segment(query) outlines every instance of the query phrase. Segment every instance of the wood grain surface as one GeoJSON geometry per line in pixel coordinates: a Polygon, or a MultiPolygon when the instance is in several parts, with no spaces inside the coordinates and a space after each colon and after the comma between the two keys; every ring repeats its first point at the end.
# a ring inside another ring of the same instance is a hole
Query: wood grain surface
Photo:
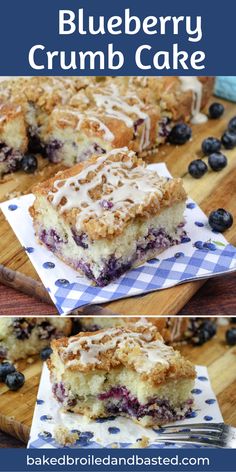
{"type": "MultiPolygon", "coordinates": [[[[223,102],[226,110],[223,119],[217,120],[210,120],[205,124],[193,126],[193,136],[192,141],[183,146],[163,146],[149,161],[154,162],[165,161],[173,176],[182,176],[187,193],[198,203],[208,215],[211,210],[223,207],[230,211],[236,219],[236,207],[235,203],[236,195],[236,150],[224,151],[228,158],[228,166],[220,172],[209,171],[201,180],[194,180],[187,172],[188,163],[201,155],[200,149],[202,140],[208,136],[220,137],[225,129],[230,118],[236,114],[236,105],[229,102],[223,102]]],[[[112,312],[121,314],[130,315],[140,314],[147,315],[177,314],[204,283],[204,281],[197,281],[156,292],[140,297],[125,299],[113,302],[106,305],[112,312]]],[[[35,281],[40,281],[24,250],[20,245],[15,235],[1,213],[0,218],[0,265],[30,277],[35,281]]],[[[18,192],[28,193],[36,180],[41,181],[53,174],[61,166],[46,165],[45,160],[40,159],[40,169],[36,176],[19,173],[5,178],[0,185],[0,201],[13,196],[18,192]]],[[[236,244],[236,228],[235,223],[225,234],[227,238],[232,244],[236,244]]],[[[37,295],[33,282],[31,295],[37,295]]],[[[24,290],[24,284],[21,280],[21,289],[24,290]]],[[[0,282],[4,281],[1,276],[0,282]]]]}
{"type": "MultiPolygon", "coordinates": [[[[225,422],[236,427],[236,371],[235,367],[236,359],[236,347],[227,347],[225,340],[225,332],[230,326],[219,326],[217,334],[212,340],[199,347],[189,345],[181,345],[177,347],[184,355],[198,365],[204,365],[208,367],[209,374],[213,389],[217,397],[222,414],[225,422]]],[[[28,439],[35,404],[37,395],[42,363],[36,357],[34,362],[29,364],[25,361],[18,362],[18,368],[24,372],[26,379],[25,385],[17,392],[10,392],[5,385],[0,384],[0,430],[26,443],[28,439]]],[[[0,439],[0,448],[1,446],[1,437],[0,439]]]]}

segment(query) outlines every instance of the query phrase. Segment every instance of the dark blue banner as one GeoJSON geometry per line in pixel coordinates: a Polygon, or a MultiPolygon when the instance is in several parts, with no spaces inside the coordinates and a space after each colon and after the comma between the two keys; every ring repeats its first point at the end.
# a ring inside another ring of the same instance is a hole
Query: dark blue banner
{"type": "Polygon", "coordinates": [[[103,449],[89,450],[87,449],[75,450],[68,448],[64,449],[50,450],[46,449],[40,450],[7,449],[0,452],[0,469],[2,472],[43,471],[55,471],[72,472],[79,471],[90,472],[94,470],[104,472],[123,472],[128,471],[132,472],[160,471],[185,471],[192,472],[196,471],[235,472],[236,454],[236,450],[222,449],[182,449],[178,450],[174,449],[128,449],[103,449]]]}
{"type": "Polygon", "coordinates": [[[54,1],[42,0],[38,1],[26,0],[2,0],[0,8],[0,75],[173,75],[236,75],[235,48],[234,42],[236,5],[234,0],[225,0],[219,3],[202,0],[191,1],[187,0],[138,0],[121,0],[117,2],[105,0],[58,0],[54,1]]]}

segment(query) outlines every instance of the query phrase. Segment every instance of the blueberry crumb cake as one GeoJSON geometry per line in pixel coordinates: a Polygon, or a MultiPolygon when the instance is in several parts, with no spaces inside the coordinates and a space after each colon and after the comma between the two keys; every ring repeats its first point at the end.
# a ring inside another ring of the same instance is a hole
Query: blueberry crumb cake
{"type": "Polygon", "coordinates": [[[52,341],[53,353],[48,361],[53,394],[64,410],[85,415],[93,419],[119,415],[128,417],[144,426],[157,426],[188,417],[192,410],[193,400],[191,394],[195,378],[195,367],[171,347],[165,345],[162,338],[154,326],[140,326],[136,329],[118,328],[105,329],[94,333],[81,333],[76,336],[52,341]]]}
{"type": "Polygon", "coordinates": [[[85,163],[78,164],[72,168],[59,173],[52,179],[36,186],[33,190],[35,201],[30,210],[37,239],[66,263],[86,276],[99,286],[105,286],[131,268],[135,267],[154,257],[166,248],[181,242],[181,238],[186,234],[184,230],[184,214],[186,195],[181,179],[170,179],[159,176],[155,171],[148,169],[143,161],[137,157],[133,151],[124,148],[111,151],[105,156],[94,157],[85,163]]]}
{"type": "Polygon", "coordinates": [[[39,353],[44,348],[50,345],[52,339],[70,335],[72,327],[72,323],[70,319],[52,317],[50,318],[41,317],[37,318],[27,317],[28,318],[20,317],[0,317],[0,360],[7,359],[13,361],[24,358],[39,353]]]}

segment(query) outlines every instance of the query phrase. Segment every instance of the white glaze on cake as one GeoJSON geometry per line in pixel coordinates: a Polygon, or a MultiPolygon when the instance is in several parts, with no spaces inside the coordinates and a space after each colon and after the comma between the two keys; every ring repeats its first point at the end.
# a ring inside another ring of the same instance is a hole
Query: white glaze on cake
{"type": "Polygon", "coordinates": [[[106,156],[102,156],[97,159],[96,163],[92,164],[84,169],[77,175],[65,180],[58,180],[54,182],[54,189],[50,194],[52,198],[52,204],[57,207],[64,198],[63,204],[60,208],[60,214],[75,208],[80,210],[77,219],[76,228],[80,229],[84,220],[93,214],[99,217],[105,212],[101,205],[101,201],[92,199],[90,195],[91,190],[102,184],[104,178],[106,182],[106,188],[104,192],[104,198],[108,199],[112,206],[107,216],[108,217],[118,211],[124,214],[128,212],[131,204],[135,203],[137,205],[142,204],[144,200],[151,201],[153,194],[158,193],[160,200],[163,195],[160,185],[165,179],[159,177],[157,173],[142,166],[136,167],[132,169],[132,158],[135,154],[126,148],[110,151],[106,156]],[[130,159],[124,162],[109,161],[109,157],[115,154],[125,152],[130,159]],[[95,173],[94,178],[90,181],[85,181],[91,172],[95,173]],[[109,162],[99,170],[99,166],[107,161],[109,162]],[[81,180],[84,183],[80,184],[81,180]]]}

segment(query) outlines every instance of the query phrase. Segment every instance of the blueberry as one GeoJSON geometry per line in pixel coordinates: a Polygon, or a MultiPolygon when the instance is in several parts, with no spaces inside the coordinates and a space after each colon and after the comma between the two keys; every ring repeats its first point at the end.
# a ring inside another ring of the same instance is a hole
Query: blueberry
{"type": "Polygon", "coordinates": [[[208,219],[209,223],[209,224],[213,230],[215,230],[219,232],[223,232],[232,226],[233,223],[233,219],[232,214],[225,210],[220,208],[220,209],[211,212],[208,219]]]}
{"type": "Polygon", "coordinates": [[[5,382],[9,389],[15,391],[22,387],[25,381],[25,378],[23,374],[19,372],[16,372],[8,374],[5,380],[5,382]]]}
{"type": "Polygon", "coordinates": [[[225,131],[221,138],[221,141],[225,149],[234,149],[232,148],[236,147],[236,132],[234,133],[227,131],[225,131]]]}
{"type": "Polygon", "coordinates": [[[226,341],[228,345],[232,346],[236,345],[236,328],[232,328],[226,331],[226,341]]]}
{"type": "Polygon", "coordinates": [[[50,356],[52,353],[52,349],[49,347],[45,347],[47,348],[42,349],[40,353],[40,357],[42,361],[46,361],[50,356]]]}
{"type": "Polygon", "coordinates": [[[203,329],[199,329],[195,334],[193,338],[192,337],[192,342],[194,345],[198,345],[198,346],[202,345],[208,341],[211,337],[208,331],[208,330],[203,329]]]}
{"type": "Polygon", "coordinates": [[[216,152],[220,151],[221,147],[221,141],[218,139],[213,137],[209,137],[202,141],[202,151],[204,154],[205,155],[209,155],[216,152]]]}
{"type": "Polygon", "coordinates": [[[24,156],[21,162],[21,168],[24,172],[29,173],[34,173],[38,166],[38,162],[36,157],[32,154],[28,154],[24,156]]]}
{"type": "Polygon", "coordinates": [[[216,324],[211,321],[208,320],[201,323],[200,328],[200,330],[203,330],[208,332],[209,338],[213,337],[216,333],[217,330],[216,325],[216,324]]]}
{"type": "Polygon", "coordinates": [[[191,162],[188,167],[188,171],[191,176],[197,179],[201,178],[207,171],[208,169],[208,167],[205,162],[200,159],[196,159],[191,162]]]}
{"type": "Polygon", "coordinates": [[[211,104],[208,111],[209,113],[209,117],[212,119],[217,119],[221,117],[223,115],[224,111],[224,106],[220,103],[216,102],[211,104]]]}
{"type": "Polygon", "coordinates": [[[171,130],[168,137],[168,142],[175,145],[182,145],[186,143],[191,137],[192,135],[192,131],[190,127],[186,124],[184,123],[180,123],[176,125],[171,129],[171,130]]]}
{"type": "Polygon", "coordinates": [[[229,121],[228,126],[228,130],[232,133],[236,133],[236,116],[234,117],[229,121]]]}
{"type": "Polygon", "coordinates": [[[7,375],[12,373],[16,371],[14,365],[8,362],[4,362],[0,364],[0,382],[5,382],[6,377],[7,375]]]}
{"type": "Polygon", "coordinates": [[[225,155],[220,152],[216,153],[213,153],[209,155],[208,159],[208,163],[212,170],[215,171],[219,171],[223,169],[227,164],[227,159],[225,155]]]}

